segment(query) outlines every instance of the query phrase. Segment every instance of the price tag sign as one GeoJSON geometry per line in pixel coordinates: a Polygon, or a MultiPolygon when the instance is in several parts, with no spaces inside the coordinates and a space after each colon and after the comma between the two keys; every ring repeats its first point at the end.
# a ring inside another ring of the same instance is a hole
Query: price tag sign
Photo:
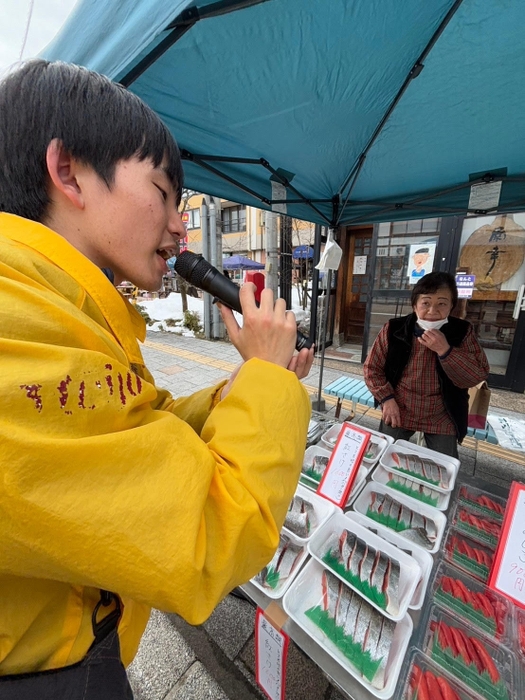
{"type": "Polygon", "coordinates": [[[275,627],[265,615],[262,609],[258,608],[256,613],[255,632],[256,674],[256,680],[258,684],[270,700],[284,700],[285,696],[286,662],[289,640],[288,635],[275,627]]]}
{"type": "Polygon", "coordinates": [[[316,492],[342,508],[346,503],[348,496],[353,485],[370,438],[370,433],[350,423],[344,422],[321,481],[316,492]]]}
{"type": "Polygon", "coordinates": [[[511,488],[498,545],[488,584],[490,588],[508,597],[518,606],[525,608],[525,485],[517,482],[513,482],[511,488]]]}

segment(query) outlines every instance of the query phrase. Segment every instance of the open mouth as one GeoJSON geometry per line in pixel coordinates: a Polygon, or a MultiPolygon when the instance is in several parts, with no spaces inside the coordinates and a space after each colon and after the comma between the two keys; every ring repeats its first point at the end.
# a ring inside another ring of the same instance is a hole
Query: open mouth
{"type": "Polygon", "coordinates": [[[166,261],[170,258],[176,255],[176,249],[174,248],[164,248],[160,249],[157,249],[156,253],[166,261]]]}

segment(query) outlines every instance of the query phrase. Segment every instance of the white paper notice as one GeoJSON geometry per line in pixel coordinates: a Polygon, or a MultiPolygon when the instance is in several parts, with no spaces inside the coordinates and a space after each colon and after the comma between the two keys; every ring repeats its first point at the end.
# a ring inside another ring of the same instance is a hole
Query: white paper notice
{"type": "Polygon", "coordinates": [[[496,590],[501,592],[515,601],[519,605],[525,608],[525,485],[516,484],[511,493],[503,525],[500,543],[496,555],[494,569],[490,578],[490,586],[496,590]]]}
{"type": "Polygon", "coordinates": [[[362,458],[370,437],[370,433],[349,423],[344,423],[320,484],[316,492],[341,507],[346,501],[347,496],[356,477],[362,458]]]}
{"type": "Polygon", "coordinates": [[[285,694],[285,678],[286,658],[289,639],[285,633],[275,628],[265,616],[262,610],[258,608],[256,618],[255,636],[256,656],[256,681],[270,700],[284,700],[285,694]]]}
{"type": "Polygon", "coordinates": [[[369,256],[355,256],[353,264],[353,274],[357,275],[361,275],[366,274],[367,258],[369,256]]]}

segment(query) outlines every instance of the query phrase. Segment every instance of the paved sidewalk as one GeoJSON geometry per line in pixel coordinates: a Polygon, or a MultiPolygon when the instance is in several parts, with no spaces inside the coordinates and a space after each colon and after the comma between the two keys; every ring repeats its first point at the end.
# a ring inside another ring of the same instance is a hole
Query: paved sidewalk
{"type": "MultiPolygon", "coordinates": [[[[197,627],[190,626],[177,616],[154,611],[135,660],[128,670],[136,700],[247,700],[265,697],[256,686],[254,678],[254,631],[255,609],[249,602],[230,595],[220,604],[206,623],[197,627]]],[[[146,363],[159,386],[169,389],[174,396],[186,395],[228,377],[240,359],[234,347],[224,342],[213,342],[184,337],[169,333],[149,333],[143,351],[146,363]]],[[[477,451],[460,446],[461,472],[504,486],[514,479],[525,481],[525,461],[521,456],[479,444],[477,451]]],[[[292,643],[288,653],[286,700],[343,700],[343,695],[332,686],[319,668],[292,643]]],[[[343,373],[359,375],[360,366],[328,362],[324,368],[322,385],[326,386],[343,373]]],[[[371,411],[366,415],[358,414],[355,419],[359,424],[378,429],[378,413],[371,411]]],[[[319,382],[318,363],[304,383],[310,393],[316,396],[319,382]]],[[[331,414],[334,410],[333,404],[327,404],[331,414]]]]}

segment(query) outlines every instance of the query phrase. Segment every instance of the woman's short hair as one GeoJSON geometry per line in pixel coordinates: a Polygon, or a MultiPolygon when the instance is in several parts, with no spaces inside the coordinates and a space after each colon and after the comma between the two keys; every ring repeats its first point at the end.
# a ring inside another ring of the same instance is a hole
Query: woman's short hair
{"type": "Polygon", "coordinates": [[[178,147],[168,129],[150,107],[134,94],[104,76],[75,65],[36,59],[28,62],[0,82],[0,210],[40,222],[44,219],[49,203],[46,151],[52,139],[59,139],[69,154],[92,168],[111,189],[117,163],[135,156],[142,160],[150,159],[156,168],[165,160],[169,177],[180,197],[183,184],[183,172],[178,147]]]}
{"type": "Polygon", "coordinates": [[[420,295],[433,294],[442,288],[447,288],[450,290],[452,302],[452,309],[456,306],[458,299],[458,292],[456,282],[452,274],[445,272],[432,272],[423,276],[412,289],[411,299],[411,303],[414,308],[420,295]]]}

